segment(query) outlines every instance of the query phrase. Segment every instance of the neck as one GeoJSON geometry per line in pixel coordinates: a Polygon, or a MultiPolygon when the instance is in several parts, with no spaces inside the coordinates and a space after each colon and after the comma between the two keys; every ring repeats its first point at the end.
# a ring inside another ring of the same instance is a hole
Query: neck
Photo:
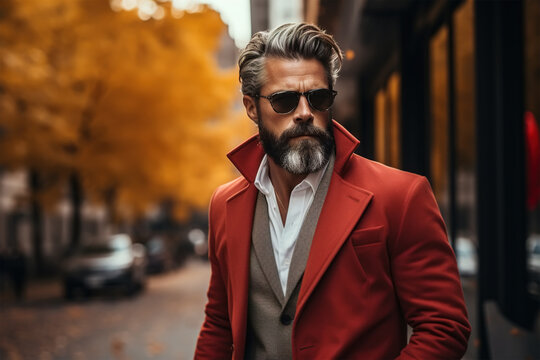
{"type": "Polygon", "coordinates": [[[307,175],[302,175],[292,174],[278,165],[268,156],[269,176],[271,181],[278,201],[281,215],[283,223],[285,223],[289,203],[290,195],[295,186],[299,184],[307,175]]]}
{"type": "Polygon", "coordinates": [[[295,186],[299,184],[302,180],[306,178],[307,174],[299,175],[291,173],[284,169],[278,165],[269,157],[268,159],[269,171],[269,175],[273,186],[276,191],[279,192],[280,198],[288,201],[291,193],[295,186]]]}

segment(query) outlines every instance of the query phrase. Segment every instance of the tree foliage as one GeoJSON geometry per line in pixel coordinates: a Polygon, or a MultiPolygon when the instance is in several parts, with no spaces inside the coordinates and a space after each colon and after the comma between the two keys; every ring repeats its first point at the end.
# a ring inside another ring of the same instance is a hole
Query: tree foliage
{"type": "Polygon", "coordinates": [[[217,13],[208,8],[176,18],[168,11],[162,20],[141,21],[134,12],[112,11],[107,0],[14,0],[0,6],[0,164],[9,168],[29,168],[38,172],[45,181],[44,201],[53,204],[67,178],[75,173],[81,179],[86,195],[95,201],[112,200],[122,215],[134,215],[143,212],[151,205],[164,199],[172,199],[177,205],[177,215],[184,216],[190,209],[206,207],[213,188],[234,176],[224,155],[229,148],[251,131],[246,128],[248,122],[233,109],[239,93],[234,69],[220,70],[214,55],[225,27],[217,13]]]}

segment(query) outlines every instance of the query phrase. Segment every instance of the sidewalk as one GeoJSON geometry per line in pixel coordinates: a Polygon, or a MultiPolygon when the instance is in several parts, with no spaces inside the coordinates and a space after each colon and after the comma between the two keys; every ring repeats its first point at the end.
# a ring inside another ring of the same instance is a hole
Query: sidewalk
{"type": "Polygon", "coordinates": [[[10,282],[6,279],[1,279],[0,284],[0,307],[9,306],[13,306],[33,304],[39,302],[47,302],[53,300],[59,300],[62,296],[62,283],[60,278],[49,278],[45,279],[29,279],[27,283],[23,298],[21,301],[17,300],[10,282]]]}
{"type": "Polygon", "coordinates": [[[62,282],[58,279],[34,281],[29,284],[28,295],[23,302],[17,303],[11,293],[2,292],[2,300],[9,306],[0,306],[0,359],[5,360],[41,359],[54,360],[76,359],[80,360],[107,359],[157,360],[192,359],[200,327],[203,321],[207,287],[210,277],[210,266],[207,262],[193,261],[178,269],[149,278],[146,290],[135,296],[99,296],[73,301],[65,301],[62,297],[62,282]]]}

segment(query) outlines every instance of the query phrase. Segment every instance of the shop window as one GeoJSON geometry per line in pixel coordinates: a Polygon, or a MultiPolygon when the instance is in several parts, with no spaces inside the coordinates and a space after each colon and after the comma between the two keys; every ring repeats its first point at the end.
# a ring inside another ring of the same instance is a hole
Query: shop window
{"type": "MultiPolygon", "coordinates": [[[[455,216],[453,228],[455,232],[454,242],[459,270],[461,277],[468,308],[473,310],[477,301],[476,282],[478,270],[478,245],[476,221],[476,183],[477,179],[476,162],[476,146],[475,71],[474,0],[467,0],[452,13],[453,49],[452,57],[453,61],[454,117],[454,133],[455,169],[453,173],[455,177],[455,216]]],[[[477,357],[478,333],[475,327],[465,358],[471,358],[477,357]]]]}
{"type": "Polygon", "coordinates": [[[449,217],[449,161],[448,157],[449,147],[448,128],[449,130],[449,98],[448,94],[449,86],[448,63],[448,26],[442,26],[431,39],[429,48],[430,70],[430,113],[431,117],[430,128],[430,171],[432,187],[442,214],[447,222],[449,217]]]}
{"type": "Polygon", "coordinates": [[[530,293],[540,301],[540,162],[539,126],[540,118],[540,21],[540,2],[536,0],[524,0],[525,43],[525,108],[524,121],[526,145],[527,196],[528,218],[527,259],[528,264],[529,278],[528,288],[530,293]]]}
{"type": "Polygon", "coordinates": [[[386,124],[387,115],[386,114],[386,107],[387,98],[386,94],[385,89],[380,89],[377,93],[375,99],[375,127],[374,131],[375,135],[375,159],[380,162],[385,163],[387,162],[387,158],[386,143],[385,138],[387,125],[386,124]]]}
{"type": "MultiPolygon", "coordinates": [[[[473,0],[468,0],[453,13],[454,59],[455,118],[456,184],[456,247],[470,247],[475,250],[477,245],[476,230],[476,159],[475,98],[474,9],[473,0]]],[[[471,266],[470,272],[475,274],[477,266],[476,256],[473,257],[474,262],[471,266]]]]}
{"type": "Polygon", "coordinates": [[[384,87],[379,90],[376,95],[375,100],[375,159],[390,166],[399,168],[401,165],[401,104],[401,93],[400,95],[401,79],[400,75],[396,71],[388,79],[384,87]]]}

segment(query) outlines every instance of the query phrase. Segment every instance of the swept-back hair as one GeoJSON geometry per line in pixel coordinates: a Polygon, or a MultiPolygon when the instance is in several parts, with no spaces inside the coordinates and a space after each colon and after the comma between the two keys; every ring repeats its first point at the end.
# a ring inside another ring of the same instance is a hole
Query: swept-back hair
{"type": "Polygon", "coordinates": [[[247,45],[242,51],[238,60],[239,70],[239,77],[243,94],[253,96],[258,94],[265,81],[265,60],[272,57],[290,59],[316,59],[325,67],[329,87],[333,89],[342,64],[343,56],[341,50],[331,35],[312,24],[302,23],[291,23],[282,25],[270,31],[263,31],[255,33],[247,45]]]}

